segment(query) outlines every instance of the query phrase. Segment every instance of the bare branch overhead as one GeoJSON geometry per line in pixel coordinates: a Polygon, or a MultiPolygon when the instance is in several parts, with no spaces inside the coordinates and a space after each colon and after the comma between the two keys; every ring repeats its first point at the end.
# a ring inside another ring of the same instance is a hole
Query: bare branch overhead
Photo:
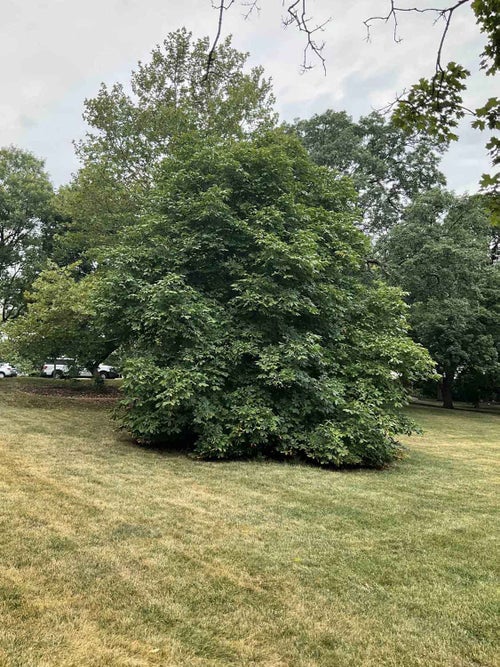
{"type": "Polygon", "coordinates": [[[392,20],[393,26],[393,37],[395,42],[400,43],[402,39],[399,34],[398,14],[405,13],[418,13],[422,14],[431,13],[435,14],[434,25],[443,20],[444,25],[438,47],[436,58],[436,73],[443,71],[441,60],[443,47],[452,19],[454,12],[463,5],[470,4],[471,0],[459,0],[454,4],[444,8],[428,7],[423,8],[419,7],[397,7],[395,0],[389,0],[390,6],[388,13],[382,16],[372,16],[363,21],[367,31],[367,41],[371,40],[371,29],[374,22],[379,21],[386,23],[392,20]]]}

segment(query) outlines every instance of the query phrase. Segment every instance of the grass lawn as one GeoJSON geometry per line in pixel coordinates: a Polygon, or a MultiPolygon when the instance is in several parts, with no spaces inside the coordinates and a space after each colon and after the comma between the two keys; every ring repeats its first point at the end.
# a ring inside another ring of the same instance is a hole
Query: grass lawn
{"type": "Polygon", "coordinates": [[[495,484],[498,480],[499,416],[418,406],[411,411],[425,429],[424,436],[410,438],[408,459],[385,471],[333,472],[311,467],[261,462],[202,463],[193,461],[179,453],[165,453],[136,447],[115,431],[109,416],[109,400],[21,393],[27,383],[22,379],[0,381],[0,666],[5,667],[90,667],[234,665],[289,666],[450,666],[495,665],[495,484]]]}

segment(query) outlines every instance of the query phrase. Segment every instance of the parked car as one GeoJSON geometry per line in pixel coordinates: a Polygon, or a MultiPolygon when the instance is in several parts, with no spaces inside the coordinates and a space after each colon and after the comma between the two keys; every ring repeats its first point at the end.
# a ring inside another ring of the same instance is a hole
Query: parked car
{"type": "Polygon", "coordinates": [[[19,374],[18,373],[17,369],[6,362],[0,361],[0,379],[3,379],[7,377],[15,377],[19,374]]]}
{"type": "MultiPolygon", "coordinates": [[[[72,358],[59,358],[55,360],[47,361],[43,366],[41,372],[42,377],[63,378],[73,376],[85,378],[92,378],[92,372],[85,368],[79,369],[72,358]],[[71,372],[74,371],[76,366],[76,372],[71,372]]],[[[112,366],[104,364],[99,364],[97,371],[101,378],[106,379],[116,378],[120,377],[119,372],[112,366]]]]}

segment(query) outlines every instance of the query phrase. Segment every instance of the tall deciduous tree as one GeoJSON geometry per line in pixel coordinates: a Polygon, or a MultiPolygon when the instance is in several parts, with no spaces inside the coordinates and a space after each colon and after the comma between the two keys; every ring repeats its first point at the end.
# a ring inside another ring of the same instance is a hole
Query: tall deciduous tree
{"type": "Polygon", "coordinates": [[[323,464],[383,465],[398,455],[397,434],[409,427],[399,408],[407,401],[403,382],[427,375],[431,364],[427,353],[405,335],[405,307],[397,290],[374,278],[365,263],[369,241],[354,225],[357,215],[351,183],[314,164],[294,137],[275,131],[237,142],[190,140],[163,163],[155,198],[159,210],[123,232],[121,244],[111,253],[101,284],[100,307],[111,323],[124,322],[128,361],[125,369],[123,423],[139,440],[190,438],[197,455],[217,458],[254,455],[259,452],[305,457],[323,464]]]}
{"type": "Polygon", "coordinates": [[[434,142],[426,137],[409,135],[378,113],[373,113],[354,122],[348,113],[329,111],[295,123],[294,127],[314,161],[350,176],[359,193],[359,205],[364,214],[363,229],[374,236],[388,230],[400,221],[406,207],[421,193],[439,184],[445,184],[445,178],[438,168],[440,155],[434,142]]]}
{"type": "Polygon", "coordinates": [[[53,190],[48,176],[44,170],[44,163],[30,153],[14,147],[0,149],[0,322],[16,317],[24,308],[23,292],[30,284],[40,269],[45,252],[49,248],[54,222],[51,205],[53,196],[53,190]]]}
{"type": "Polygon", "coordinates": [[[210,46],[209,38],[195,40],[187,30],[181,29],[167,35],[167,39],[153,50],[149,63],[140,63],[131,76],[130,86],[116,84],[110,87],[103,84],[96,98],[86,100],[84,117],[91,128],[84,140],[77,144],[77,152],[83,165],[74,182],[61,193],[60,205],[64,213],[73,219],[70,233],[65,239],[70,257],[80,247],[112,245],[115,232],[125,225],[134,223],[147,206],[155,168],[169,154],[178,138],[190,132],[223,138],[242,137],[257,127],[274,123],[273,100],[270,82],[264,78],[262,68],[245,69],[248,55],[233,48],[229,37],[214,50],[210,76],[206,77],[206,64],[210,46]]]}
{"type": "Polygon", "coordinates": [[[421,197],[407,212],[404,221],[392,230],[388,237],[381,242],[380,249],[385,258],[390,278],[407,292],[410,305],[410,319],[414,338],[427,348],[435,360],[442,377],[441,387],[444,407],[453,408],[453,391],[455,380],[469,378],[477,384],[479,378],[499,378],[500,328],[500,264],[492,262],[490,222],[482,198],[457,197],[439,190],[435,190],[421,197]]]}

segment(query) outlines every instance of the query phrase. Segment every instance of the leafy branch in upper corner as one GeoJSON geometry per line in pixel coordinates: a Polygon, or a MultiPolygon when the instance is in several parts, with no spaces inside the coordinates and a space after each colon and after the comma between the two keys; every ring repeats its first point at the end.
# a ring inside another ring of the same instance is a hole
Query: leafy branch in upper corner
{"type": "MultiPolygon", "coordinates": [[[[481,106],[471,110],[463,103],[470,71],[458,62],[443,63],[444,46],[458,11],[470,6],[480,31],[486,39],[484,50],[479,54],[481,70],[488,76],[496,74],[500,68],[500,0],[456,0],[446,7],[422,6],[398,6],[397,0],[389,0],[386,14],[372,16],[364,20],[369,42],[373,25],[378,22],[391,23],[395,42],[401,43],[399,19],[402,15],[417,14],[432,16],[434,25],[441,26],[436,52],[434,73],[430,77],[422,78],[386,107],[386,111],[393,112],[395,122],[399,127],[412,133],[416,131],[434,137],[444,145],[458,139],[456,129],[460,121],[468,114],[473,118],[472,127],[493,132],[499,130],[500,102],[499,97],[491,97],[481,106]]],[[[284,15],[282,21],[284,26],[293,25],[306,36],[302,65],[303,70],[312,69],[314,57],[320,62],[326,74],[325,42],[316,42],[315,34],[322,31],[332,18],[316,23],[309,12],[308,0],[282,0],[284,15]]],[[[500,171],[495,173],[484,174],[481,181],[482,190],[492,197],[493,205],[500,215],[500,171]]],[[[494,171],[500,163],[500,140],[493,135],[486,144],[494,171]]],[[[236,4],[236,0],[221,0],[219,5],[213,0],[213,6],[219,10],[218,29],[214,47],[220,37],[224,12],[236,4]]],[[[239,4],[245,8],[245,19],[260,9],[259,0],[240,0],[239,4]]],[[[210,55],[207,64],[207,75],[212,65],[210,55]]]]}
{"type": "MultiPolygon", "coordinates": [[[[422,132],[435,137],[444,144],[458,139],[455,129],[461,119],[468,115],[473,116],[472,126],[478,129],[494,132],[500,129],[500,101],[498,97],[490,97],[485,104],[474,109],[467,108],[464,103],[464,93],[467,88],[466,81],[471,73],[461,64],[452,61],[443,66],[442,57],[443,47],[456,11],[468,4],[474,13],[479,28],[487,40],[484,50],[480,55],[480,68],[489,76],[496,74],[500,67],[500,0],[459,0],[454,4],[444,8],[429,7],[425,8],[414,7],[406,8],[396,6],[395,1],[390,0],[390,7],[386,16],[375,16],[365,20],[369,40],[371,26],[376,21],[392,21],[394,40],[400,43],[398,20],[398,15],[404,13],[435,13],[434,23],[442,22],[443,26],[436,53],[435,72],[430,78],[422,78],[386,108],[393,111],[393,122],[403,129],[422,132]]],[[[492,207],[498,211],[498,199],[500,188],[500,172],[484,174],[481,180],[482,189],[492,197],[492,207]]],[[[486,144],[494,170],[498,167],[500,160],[500,141],[493,135],[486,144]]]]}

